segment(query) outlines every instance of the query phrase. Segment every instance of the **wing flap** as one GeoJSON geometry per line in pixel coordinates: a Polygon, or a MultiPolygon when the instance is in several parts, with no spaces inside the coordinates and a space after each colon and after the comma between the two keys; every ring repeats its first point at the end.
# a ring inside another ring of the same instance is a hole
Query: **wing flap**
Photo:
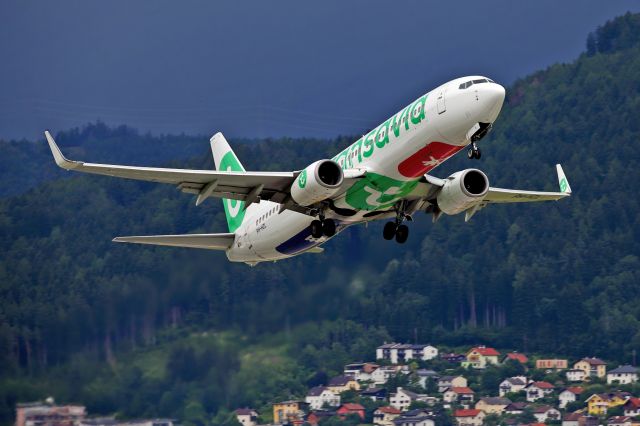
{"type": "Polygon", "coordinates": [[[135,236],[117,237],[112,240],[115,242],[132,243],[154,245],[178,247],[197,248],[215,250],[226,250],[232,246],[236,235],[232,233],[219,233],[217,234],[192,234],[170,235],[135,236]]]}

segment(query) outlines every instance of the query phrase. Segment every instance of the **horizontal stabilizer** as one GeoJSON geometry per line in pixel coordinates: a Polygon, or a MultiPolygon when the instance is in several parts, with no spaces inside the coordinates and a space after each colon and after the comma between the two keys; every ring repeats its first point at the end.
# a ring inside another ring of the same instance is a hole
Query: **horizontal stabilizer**
{"type": "Polygon", "coordinates": [[[226,250],[232,246],[236,235],[232,233],[220,233],[216,234],[194,234],[172,235],[136,236],[117,237],[112,240],[115,242],[133,243],[155,245],[179,247],[198,248],[214,250],[226,250]]]}

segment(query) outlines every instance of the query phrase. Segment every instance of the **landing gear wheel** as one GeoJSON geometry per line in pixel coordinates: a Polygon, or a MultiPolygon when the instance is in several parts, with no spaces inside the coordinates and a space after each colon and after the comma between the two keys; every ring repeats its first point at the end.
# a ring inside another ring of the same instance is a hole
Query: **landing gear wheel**
{"type": "Polygon", "coordinates": [[[474,142],[473,142],[468,150],[468,158],[471,159],[480,159],[481,157],[481,152],[476,143],[474,142]]]}
{"type": "Polygon", "coordinates": [[[322,231],[325,236],[330,237],[334,236],[336,232],[336,225],[334,220],[332,219],[325,219],[322,223],[322,231]]]}
{"type": "Polygon", "coordinates": [[[311,234],[313,238],[321,238],[323,235],[323,225],[321,221],[319,220],[313,220],[310,225],[311,234]]]}
{"type": "Polygon", "coordinates": [[[384,227],[383,232],[383,237],[385,240],[389,240],[393,239],[396,234],[396,230],[398,227],[396,223],[394,222],[387,222],[384,227]]]}
{"type": "Polygon", "coordinates": [[[396,240],[397,243],[402,244],[406,242],[408,238],[409,232],[409,228],[405,225],[399,225],[396,230],[395,236],[396,240]]]}

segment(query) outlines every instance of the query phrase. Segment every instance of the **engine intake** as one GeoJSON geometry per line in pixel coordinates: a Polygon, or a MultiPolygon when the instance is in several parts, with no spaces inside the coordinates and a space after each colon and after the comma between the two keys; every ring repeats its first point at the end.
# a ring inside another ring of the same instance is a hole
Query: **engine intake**
{"type": "Polygon", "coordinates": [[[446,214],[451,215],[460,213],[483,201],[489,189],[489,181],[486,175],[481,171],[477,169],[467,169],[455,173],[448,177],[444,185],[436,197],[437,204],[440,210],[446,214]]]}
{"type": "Polygon", "coordinates": [[[342,169],[334,160],[319,160],[310,165],[302,171],[292,185],[290,191],[292,199],[301,206],[308,206],[324,200],[332,196],[337,193],[341,186],[344,178],[342,169]]]}

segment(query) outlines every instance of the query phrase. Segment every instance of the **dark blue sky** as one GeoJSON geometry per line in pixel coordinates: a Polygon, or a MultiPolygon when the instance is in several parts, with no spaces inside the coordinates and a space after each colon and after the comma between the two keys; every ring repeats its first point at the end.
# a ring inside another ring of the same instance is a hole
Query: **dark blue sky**
{"type": "Polygon", "coordinates": [[[371,127],[437,84],[465,74],[485,74],[505,84],[552,63],[571,61],[584,49],[586,34],[607,20],[626,11],[640,11],[640,1],[558,0],[517,1],[511,0],[463,1],[440,1],[325,0],[321,2],[287,1],[107,1],[67,0],[45,1],[1,0],[0,5],[0,138],[40,137],[43,129],[61,130],[99,119],[111,124],[126,124],[155,133],[185,133],[212,134],[219,129],[230,136],[326,136],[355,133],[371,127]]]}

